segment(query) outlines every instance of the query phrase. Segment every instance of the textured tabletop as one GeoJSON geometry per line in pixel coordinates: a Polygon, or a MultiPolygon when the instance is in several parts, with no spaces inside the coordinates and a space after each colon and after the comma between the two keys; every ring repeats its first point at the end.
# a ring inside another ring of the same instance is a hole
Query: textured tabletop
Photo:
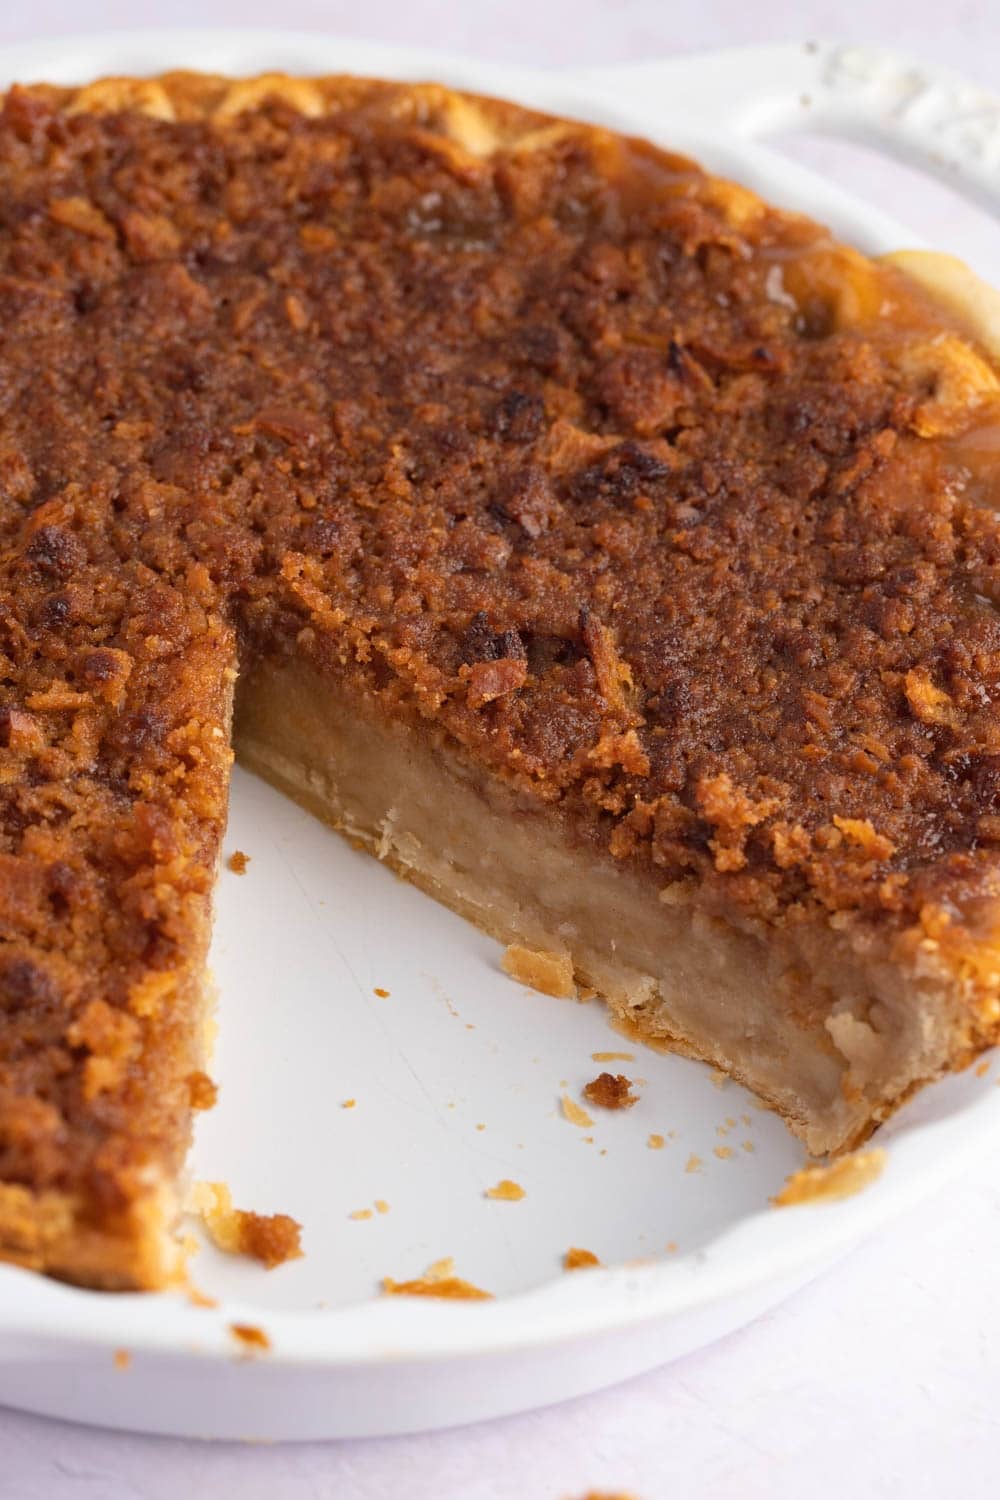
{"type": "MultiPolygon", "coordinates": [[[[1000,1168],[958,1181],[769,1315],[706,1351],[611,1391],[545,1411],[473,1428],[409,1438],[293,1447],[214,1445],[116,1435],[0,1411],[0,1500],[167,1500],[235,1495],[253,1500],[577,1500],[589,1491],[624,1492],[644,1500],[694,1496],[818,1500],[995,1496],[1000,1442],[1000,1168]]],[[[946,64],[995,89],[1000,22],[995,0],[968,0],[946,7],[923,0],[873,0],[865,7],[832,7],[819,0],[758,0],[424,0],[283,0],[173,0],[139,6],[134,0],[33,0],[30,5],[0,6],[0,44],[97,28],[149,25],[282,25],[447,49],[479,57],[564,67],[645,59],[677,51],[821,35],[879,42],[921,59],[946,64]]],[[[1000,281],[1000,229],[921,178],[846,149],[809,141],[794,148],[803,161],[852,178],[853,186],[928,238],[948,241],[1000,281]]]]}

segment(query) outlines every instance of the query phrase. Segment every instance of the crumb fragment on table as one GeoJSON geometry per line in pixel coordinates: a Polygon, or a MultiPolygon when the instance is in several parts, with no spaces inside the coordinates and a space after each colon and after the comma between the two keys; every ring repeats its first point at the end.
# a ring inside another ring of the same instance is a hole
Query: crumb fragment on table
{"type": "Polygon", "coordinates": [[[614,1075],[606,1071],[585,1085],[583,1093],[587,1100],[596,1106],[613,1111],[628,1109],[638,1102],[638,1097],[633,1091],[632,1081],[623,1074],[614,1075]]]}
{"type": "Polygon", "coordinates": [[[132,1356],[129,1350],[122,1348],[114,1350],[113,1362],[116,1369],[123,1371],[129,1368],[132,1362],[132,1356]]]}
{"type": "Polygon", "coordinates": [[[194,1184],[189,1196],[188,1209],[200,1216],[213,1243],[223,1252],[245,1255],[272,1269],[303,1254],[301,1246],[301,1224],[286,1214],[261,1215],[252,1211],[233,1208],[229,1187],[219,1182],[200,1182],[194,1184]]]}
{"type": "Polygon", "coordinates": [[[453,1257],[445,1257],[433,1263],[420,1278],[404,1281],[396,1281],[389,1276],[382,1279],[382,1290],[384,1295],[399,1296],[416,1296],[456,1300],[493,1300],[493,1294],[478,1287],[455,1275],[453,1257]]]}
{"type": "Polygon", "coordinates": [[[524,1188],[515,1181],[508,1179],[502,1179],[494,1186],[485,1190],[485,1196],[490,1199],[504,1201],[521,1201],[526,1195],[524,1188]]]}

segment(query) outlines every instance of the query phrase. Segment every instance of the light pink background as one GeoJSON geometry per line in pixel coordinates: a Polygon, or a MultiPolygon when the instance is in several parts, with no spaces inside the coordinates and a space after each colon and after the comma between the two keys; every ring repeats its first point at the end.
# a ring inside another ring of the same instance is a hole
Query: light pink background
{"type": "MultiPolygon", "coordinates": [[[[1000,1486],[1000,1168],[988,1176],[959,1182],[769,1316],[704,1353],[604,1394],[505,1422],[415,1438],[278,1448],[199,1444],[108,1434],[0,1411],[0,1500],[170,1500],[233,1495],[252,1500],[574,1500],[589,1490],[631,1491],[639,1500],[796,1500],[994,1498],[1000,1486]]],[[[945,63],[996,89],[1000,9],[988,0],[880,0],[848,8],[819,0],[700,0],[364,0],[181,0],[145,5],[119,0],[10,0],[0,7],[0,43],[90,29],[145,25],[283,25],[435,47],[482,57],[559,66],[625,61],[708,47],[819,36],[881,42],[925,60],[945,63]]],[[[875,196],[902,222],[967,254],[1000,281],[1000,232],[942,192],[829,146],[807,143],[796,153],[832,172],[853,173],[855,186],[875,196]]]]}

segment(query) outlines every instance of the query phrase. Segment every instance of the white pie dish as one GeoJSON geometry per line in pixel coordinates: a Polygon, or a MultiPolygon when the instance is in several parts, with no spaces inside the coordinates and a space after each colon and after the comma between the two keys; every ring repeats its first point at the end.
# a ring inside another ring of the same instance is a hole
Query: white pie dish
{"type": "MultiPolygon", "coordinates": [[[[731,1085],[719,1091],[704,1068],[637,1049],[608,1031],[597,1006],[581,1008],[521,992],[498,972],[496,945],[338,840],[259,783],[237,774],[228,844],[252,855],[246,878],[223,875],[214,962],[223,998],[217,1064],[223,1103],[204,1122],[192,1161],[194,1175],[229,1180],[241,1206],[289,1211],[304,1222],[307,1257],[273,1274],[202,1252],[192,1274],[220,1305],[196,1308],[182,1297],[98,1296],[0,1268],[0,1400],[30,1409],[115,1426],[204,1436],[301,1438],[394,1432],[474,1420],[586,1392],[696,1347],[754,1316],[987,1146],[1000,1125],[996,1068],[969,1072],[927,1091],[879,1135],[889,1162],[883,1180],[847,1203],[777,1212],[767,1202],[802,1156],[781,1125],[731,1085]],[[581,1131],[559,1115],[558,1100],[602,1069],[592,1052],[635,1051],[635,1061],[608,1064],[645,1080],[639,1108],[581,1131]],[[459,1273],[499,1294],[486,1305],[373,1298],[380,1276],[412,1277],[443,1255],[454,1255],[459,1273]],[[565,1277],[558,1258],[571,1243],[593,1249],[616,1268],[565,1277]],[[265,1356],[242,1358],[231,1324],[262,1326],[273,1346],[265,1356]],[[525,1184],[524,1203],[487,1202],[483,1190],[504,1176],[525,1184]],[[384,1199],[390,1212],[350,1219],[384,1199]],[[667,1139],[657,1152],[645,1144],[653,1131],[667,1139]]],[[[236,74],[268,69],[430,77],[583,115],[662,139],[785,204],[808,211],[869,251],[897,248],[913,238],[875,212],[739,134],[755,95],[736,83],[753,74],[759,113],[795,79],[821,101],[845,71],[834,52],[769,51],[735,68],[732,55],[574,79],[466,64],[427,54],[279,34],[148,33],[0,52],[0,79],[47,77],[58,81],[187,65],[236,74]],[[707,126],[730,111],[732,134],[707,126]]],[[[854,65],[847,80],[876,78],[854,65]]],[[[990,181],[968,173],[984,197],[990,181]]]]}

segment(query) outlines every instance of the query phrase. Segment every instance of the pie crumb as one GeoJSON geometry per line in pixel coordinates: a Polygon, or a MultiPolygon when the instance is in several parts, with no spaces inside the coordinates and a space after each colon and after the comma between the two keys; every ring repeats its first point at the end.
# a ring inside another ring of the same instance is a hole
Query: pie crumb
{"type": "Polygon", "coordinates": [[[342,1102],[342,1109],[353,1109],[356,1105],[356,1099],[352,1098],[348,1098],[342,1102]]]}
{"type": "Polygon", "coordinates": [[[975,1070],[975,1077],[984,1077],[988,1073],[990,1066],[990,1061],[987,1059],[979,1063],[975,1070]]]}
{"type": "Polygon", "coordinates": [[[214,1182],[194,1183],[189,1199],[188,1209],[201,1217],[212,1241],[219,1249],[228,1253],[245,1255],[258,1261],[270,1270],[301,1255],[301,1225],[286,1214],[263,1215],[233,1207],[230,1191],[224,1183],[214,1182]]]}
{"type": "Polygon", "coordinates": [[[525,1191],[521,1185],[509,1179],[502,1179],[493,1187],[486,1189],[485,1194],[488,1199],[507,1201],[521,1201],[526,1195],[525,1191]]]}
{"type": "Polygon", "coordinates": [[[239,849],[232,853],[227,862],[228,868],[234,873],[238,875],[245,875],[251,857],[239,849]]]}
{"type": "Polygon", "coordinates": [[[685,1167],[685,1172],[689,1174],[700,1172],[703,1164],[702,1159],[695,1154],[691,1154],[689,1157],[685,1167]]]}
{"type": "Polygon", "coordinates": [[[567,1095],[563,1094],[560,1102],[563,1115],[570,1123],[582,1128],[593,1126],[592,1117],[579,1105],[567,1095]]]}
{"type": "Polygon", "coordinates": [[[389,1212],[390,1208],[389,1203],[385,1200],[379,1198],[374,1200],[374,1205],[377,1213],[383,1215],[389,1212]]]}
{"type": "Polygon", "coordinates": [[[619,1060],[624,1061],[634,1061],[635,1057],[634,1053],[622,1051],[600,1051],[591,1053],[591,1059],[596,1062],[603,1062],[619,1060]]]}
{"type": "Polygon", "coordinates": [[[713,1154],[718,1158],[722,1160],[727,1160],[732,1158],[734,1154],[732,1147],[721,1145],[713,1147],[713,1154]]]}
{"type": "Polygon", "coordinates": [[[784,1187],[771,1201],[774,1206],[789,1206],[821,1201],[835,1201],[850,1197],[865,1189],[881,1177],[887,1161],[887,1154],[884,1149],[877,1149],[856,1152],[840,1158],[829,1164],[803,1168],[788,1177],[784,1187]]]}
{"type": "Polygon", "coordinates": [[[452,1257],[447,1257],[433,1263],[421,1278],[399,1282],[385,1276],[382,1281],[383,1294],[397,1296],[419,1296],[455,1300],[492,1300],[493,1295],[454,1275],[454,1261],[452,1257]]]}
{"type": "Polygon", "coordinates": [[[124,1371],[130,1367],[132,1360],[132,1354],[126,1349],[120,1348],[114,1351],[113,1361],[115,1368],[124,1371]]]}
{"type": "Polygon", "coordinates": [[[583,1092],[588,1101],[599,1107],[610,1110],[623,1110],[629,1108],[638,1102],[638,1096],[632,1092],[633,1084],[625,1075],[602,1072],[599,1076],[584,1086],[583,1092]]]}
{"type": "Polygon", "coordinates": [[[243,1347],[243,1352],[249,1355],[268,1351],[271,1347],[271,1341],[265,1331],[259,1327],[251,1324],[233,1323],[230,1327],[230,1331],[243,1347]]]}
{"type": "Polygon", "coordinates": [[[188,1080],[189,1099],[192,1109],[199,1111],[207,1111],[215,1106],[218,1096],[218,1086],[203,1070],[196,1070],[189,1075],[188,1080]]]}
{"type": "Polygon", "coordinates": [[[591,1251],[583,1248],[571,1247],[565,1252],[563,1259],[563,1266],[566,1271],[590,1267],[597,1267],[601,1265],[599,1258],[591,1251]]]}
{"type": "Polygon", "coordinates": [[[649,1149],[656,1150],[664,1149],[665,1144],[665,1139],[663,1135],[658,1133],[651,1133],[647,1139],[647,1145],[649,1149]]]}
{"type": "Polygon", "coordinates": [[[350,1212],[348,1216],[352,1221],[365,1221],[373,1218],[373,1209],[367,1208],[357,1209],[350,1212]]]}
{"type": "Polygon", "coordinates": [[[512,978],[528,987],[557,998],[572,998],[575,992],[572,961],[568,953],[530,949],[517,944],[511,944],[506,949],[501,960],[501,967],[512,978]]]}
{"type": "Polygon", "coordinates": [[[378,998],[391,998],[391,992],[385,988],[379,987],[374,987],[373,992],[378,998]]]}
{"type": "Polygon", "coordinates": [[[189,1284],[187,1290],[188,1300],[191,1305],[202,1308],[210,1309],[218,1307],[218,1300],[197,1288],[193,1284],[189,1284]]]}

